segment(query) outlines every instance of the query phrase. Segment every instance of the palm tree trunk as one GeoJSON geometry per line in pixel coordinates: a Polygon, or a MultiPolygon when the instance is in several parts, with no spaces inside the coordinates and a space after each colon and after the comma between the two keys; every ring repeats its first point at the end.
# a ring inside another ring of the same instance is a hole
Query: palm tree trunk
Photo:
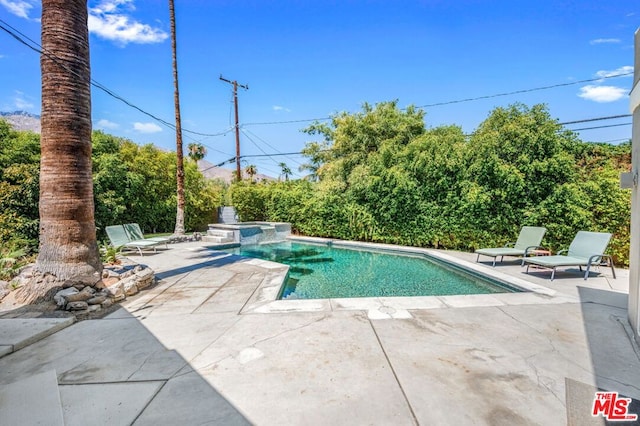
{"type": "Polygon", "coordinates": [[[177,189],[177,204],[176,221],[174,234],[179,235],[184,235],[184,211],[185,207],[184,184],[184,165],[182,141],[181,120],[179,94],[176,37],[175,13],[174,0],[169,0],[170,20],[171,31],[172,49],[174,88],[175,122],[176,120],[176,154],[177,162],[176,167],[177,189]]]}
{"type": "Polygon", "coordinates": [[[41,57],[42,87],[40,192],[39,208],[40,212],[40,247],[36,266],[38,271],[51,273],[60,279],[64,279],[98,272],[102,270],[96,238],[91,156],[91,102],[89,50],[86,0],[43,0],[42,5],[42,41],[43,53],[41,57]]]}
{"type": "Polygon", "coordinates": [[[42,84],[41,145],[39,216],[39,253],[34,267],[41,275],[54,275],[56,280],[43,280],[21,289],[17,297],[25,302],[51,297],[50,289],[64,280],[73,279],[92,284],[99,280],[102,268],[96,238],[91,157],[91,101],[89,51],[86,0],[42,0],[42,48],[41,62],[42,84]]]}

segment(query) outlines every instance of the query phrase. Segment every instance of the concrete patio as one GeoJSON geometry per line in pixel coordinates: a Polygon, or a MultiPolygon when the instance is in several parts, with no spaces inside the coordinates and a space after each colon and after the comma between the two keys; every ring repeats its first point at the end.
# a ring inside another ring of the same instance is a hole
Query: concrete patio
{"type": "MultiPolygon", "coordinates": [[[[204,242],[173,244],[169,250],[130,258],[154,268],[159,283],[122,303],[122,308],[102,319],[72,323],[63,319],[0,319],[0,369],[0,424],[95,425],[198,424],[317,425],[336,424],[415,425],[578,425],[603,424],[602,418],[592,418],[591,409],[596,387],[640,400],[640,351],[631,338],[627,318],[628,272],[620,269],[615,281],[606,268],[586,281],[575,271],[559,272],[551,283],[548,271],[539,270],[527,275],[517,261],[506,261],[492,269],[488,261],[478,266],[528,282],[540,292],[490,295],[408,298],[335,299],[320,301],[270,301],[271,289],[287,271],[282,265],[232,256],[209,249],[204,242]]],[[[475,262],[475,254],[446,252],[459,259],[475,262]]],[[[638,404],[631,411],[639,414],[638,404]]]]}

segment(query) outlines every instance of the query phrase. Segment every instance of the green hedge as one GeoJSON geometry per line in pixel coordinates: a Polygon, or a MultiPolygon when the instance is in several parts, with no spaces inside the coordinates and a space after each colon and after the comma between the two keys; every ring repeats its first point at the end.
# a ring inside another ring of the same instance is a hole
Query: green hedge
{"type": "Polygon", "coordinates": [[[321,135],[328,150],[315,157],[314,171],[319,182],[298,181],[261,183],[239,182],[232,186],[233,203],[242,220],[267,220],[292,222],[293,231],[307,235],[471,251],[477,248],[499,246],[515,239],[523,225],[545,226],[548,230],[543,244],[555,251],[566,248],[578,230],[605,231],[614,234],[609,250],[619,265],[628,265],[630,209],[630,192],[619,188],[618,175],[630,168],[630,143],[617,146],[581,142],[573,133],[563,130],[541,104],[530,108],[519,104],[494,110],[471,136],[465,136],[459,127],[453,125],[425,130],[422,115],[413,109],[400,110],[394,103],[383,103],[353,115],[341,114],[334,117],[331,125],[313,125],[308,129],[311,134],[321,135]]]}

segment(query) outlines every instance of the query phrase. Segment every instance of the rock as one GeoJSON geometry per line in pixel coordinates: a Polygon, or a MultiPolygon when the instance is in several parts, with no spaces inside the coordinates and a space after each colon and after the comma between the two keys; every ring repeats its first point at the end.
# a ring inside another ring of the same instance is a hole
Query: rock
{"type": "Polygon", "coordinates": [[[69,287],[59,291],[55,294],[54,299],[58,307],[62,308],[63,307],[67,304],[67,297],[75,294],[79,293],[78,290],[73,287],[69,287]]]}
{"type": "Polygon", "coordinates": [[[117,269],[105,268],[103,271],[103,277],[101,278],[119,277],[120,275],[121,268],[118,267],[117,269]]]}
{"type": "Polygon", "coordinates": [[[113,303],[111,299],[107,299],[101,303],[101,307],[104,309],[108,308],[113,305],[113,303]]]}
{"type": "MultiPolygon", "coordinates": [[[[101,282],[104,287],[107,288],[121,280],[120,279],[119,276],[111,276],[111,277],[104,279],[101,282]]],[[[100,285],[100,282],[96,284],[96,285],[100,285]]]]}
{"type": "Polygon", "coordinates": [[[89,305],[99,305],[103,303],[107,298],[107,296],[105,295],[99,295],[101,296],[96,296],[91,298],[86,301],[88,304],[89,305]]]}
{"type": "Polygon", "coordinates": [[[89,305],[88,307],[88,311],[90,312],[94,312],[98,311],[102,309],[100,305],[99,304],[95,304],[93,305],[89,305]]]}
{"type": "Polygon", "coordinates": [[[95,292],[95,291],[92,287],[86,286],[80,292],[73,294],[72,294],[65,296],[65,298],[68,303],[73,302],[82,301],[86,301],[94,296],[95,292]]]}
{"type": "Polygon", "coordinates": [[[69,302],[66,307],[67,310],[72,311],[78,311],[87,310],[88,306],[87,302],[83,301],[76,301],[72,302],[69,302]]]}
{"type": "Polygon", "coordinates": [[[96,283],[100,280],[100,276],[96,273],[97,274],[78,276],[64,282],[63,287],[69,288],[67,287],[73,286],[77,288],[80,287],[79,290],[87,286],[91,286],[96,283]]]}
{"type": "MultiPolygon", "coordinates": [[[[74,286],[74,282],[69,280],[64,282],[63,281],[62,287],[63,289],[70,288],[74,286]]],[[[75,290],[75,287],[74,288],[75,290]]]]}
{"type": "Polygon", "coordinates": [[[155,278],[154,271],[149,268],[147,268],[142,271],[136,274],[137,282],[137,286],[139,290],[146,288],[154,282],[155,278]]]}
{"type": "Polygon", "coordinates": [[[135,277],[131,277],[133,278],[128,279],[123,282],[123,286],[124,292],[126,296],[131,296],[137,294],[139,290],[137,286],[137,280],[135,280],[135,277]]]}
{"type": "Polygon", "coordinates": [[[2,301],[10,292],[11,291],[7,288],[9,287],[1,287],[0,285],[0,301],[2,301]]]}
{"type": "Polygon", "coordinates": [[[113,299],[114,302],[120,301],[126,297],[125,294],[123,284],[120,280],[118,282],[106,288],[109,297],[113,299]]]}
{"type": "Polygon", "coordinates": [[[134,273],[137,273],[143,270],[144,269],[146,269],[141,265],[136,265],[133,270],[134,273]]]}

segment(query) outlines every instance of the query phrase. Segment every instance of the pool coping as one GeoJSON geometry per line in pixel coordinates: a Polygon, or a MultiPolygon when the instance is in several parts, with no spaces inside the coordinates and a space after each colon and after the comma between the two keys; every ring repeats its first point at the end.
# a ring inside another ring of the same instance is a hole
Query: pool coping
{"type": "Polygon", "coordinates": [[[502,293],[471,295],[393,297],[376,297],[276,300],[289,269],[287,265],[260,259],[253,259],[246,261],[254,265],[264,267],[267,271],[266,276],[247,301],[239,313],[252,314],[289,313],[294,312],[367,311],[370,319],[411,318],[410,310],[517,305],[530,304],[579,303],[579,298],[557,293],[557,291],[492,269],[487,269],[484,265],[466,261],[438,251],[430,249],[375,243],[358,242],[315,237],[290,236],[286,240],[319,244],[330,244],[336,247],[370,249],[391,252],[429,256],[445,262],[523,290],[517,293],[502,293]]]}

